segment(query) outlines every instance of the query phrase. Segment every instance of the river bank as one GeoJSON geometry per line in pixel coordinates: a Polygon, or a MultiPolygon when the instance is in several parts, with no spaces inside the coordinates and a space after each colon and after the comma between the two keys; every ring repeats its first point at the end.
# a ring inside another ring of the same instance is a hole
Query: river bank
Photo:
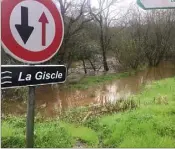
{"type": "MultiPolygon", "coordinates": [[[[89,116],[86,120],[81,119],[81,121],[77,120],[73,117],[74,121],[71,123],[71,116],[66,118],[69,122],[61,117],[46,120],[36,119],[35,132],[35,147],[80,147],[137,147],[141,148],[146,147],[166,147],[171,148],[175,147],[175,105],[175,78],[171,78],[159,81],[147,85],[142,92],[137,95],[135,95],[128,98],[137,103],[137,106],[133,108],[129,107],[129,108],[123,112],[104,113],[100,115],[93,115],[89,116]]],[[[16,117],[12,116],[6,118],[2,120],[2,147],[25,147],[25,117],[16,117]]],[[[77,110],[73,110],[74,113],[78,114],[77,110]]],[[[79,112],[79,116],[82,111],[82,108],[79,112]]]]}
{"type": "MultiPolygon", "coordinates": [[[[63,84],[56,86],[38,86],[36,89],[36,115],[40,115],[46,118],[52,118],[56,117],[65,111],[79,107],[100,106],[105,105],[109,103],[114,103],[121,99],[126,99],[130,96],[140,93],[140,92],[145,84],[149,84],[153,81],[160,80],[171,77],[175,76],[175,67],[174,63],[165,61],[161,63],[158,67],[150,67],[140,71],[120,73],[118,74],[109,74],[97,76],[87,76],[83,77],[80,81],[76,82],[69,83],[63,84]]],[[[26,114],[26,110],[27,104],[26,106],[27,92],[27,88],[23,88],[19,89],[25,92],[25,94],[23,94],[16,89],[9,90],[9,94],[5,99],[2,99],[2,112],[4,116],[11,115],[9,114],[18,116],[26,114]]]]}

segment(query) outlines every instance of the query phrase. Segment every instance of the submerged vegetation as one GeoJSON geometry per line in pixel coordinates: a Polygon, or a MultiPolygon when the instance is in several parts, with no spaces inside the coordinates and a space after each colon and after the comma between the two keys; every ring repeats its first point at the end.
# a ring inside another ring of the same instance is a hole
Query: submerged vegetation
{"type": "MultiPolygon", "coordinates": [[[[63,116],[56,119],[44,120],[36,119],[35,126],[35,147],[107,147],[152,147],[171,147],[171,148],[175,147],[175,85],[175,78],[171,78],[160,81],[158,81],[146,86],[140,94],[130,97],[128,104],[124,104],[125,102],[120,101],[114,105],[107,109],[108,105],[100,109],[106,108],[106,112],[101,112],[99,115],[97,110],[96,114],[91,114],[84,120],[84,114],[81,118],[82,113],[86,113],[90,111],[85,108],[81,108],[72,110],[63,116]],[[119,102],[125,106],[129,105],[124,111],[118,108],[119,102]]],[[[2,147],[25,147],[25,117],[15,117],[7,117],[2,120],[2,147]]]]}
{"type": "Polygon", "coordinates": [[[90,76],[82,78],[79,82],[76,82],[68,84],[67,87],[73,89],[88,89],[90,87],[102,84],[103,83],[118,79],[122,78],[127,77],[135,73],[135,72],[130,73],[128,72],[123,72],[125,73],[121,73],[117,74],[116,73],[112,74],[108,74],[99,76],[90,76]]]}
{"type": "MultiPolygon", "coordinates": [[[[127,77],[135,74],[138,71],[134,71],[130,72],[125,72],[117,74],[116,73],[110,74],[101,75],[97,76],[88,76],[81,79],[80,81],[72,82],[67,81],[65,84],[61,84],[61,87],[59,87],[59,90],[71,89],[72,90],[77,89],[81,90],[85,90],[90,88],[94,86],[100,85],[104,83],[106,83],[110,81],[118,79],[127,77]]],[[[24,88],[17,88],[5,90],[3,91],[3,95],[2,99],[5,100],[13,99],[14,100],[26,100],[28,95],[28,88],[26,87],[22,87],[24,88]]]]}

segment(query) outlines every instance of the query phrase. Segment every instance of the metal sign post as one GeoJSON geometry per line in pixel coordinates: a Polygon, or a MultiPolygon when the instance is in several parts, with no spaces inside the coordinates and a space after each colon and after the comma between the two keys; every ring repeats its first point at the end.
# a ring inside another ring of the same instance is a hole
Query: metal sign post
{"type": "Polygon", "coordinates": [[[34,146],[34,130],[35,104],[35,86],[38,85],[42,85],[58,83],[64,83],[66,79],[67,73],[67,69],[65,66],[61,65],[2,65],[1,72],[1,85],[2,89],[13,88],[25,86],[29,86],[28,96],[27,105],[27,112],[26,131],[26,147],[29,148],[33,148],[34,146]]]}
{"type": "MultiPolygon", "coordinates": [[[[2,8],[1,15],[2,45],[5,51],[15,59],[21,62],[31,64],[39,64],[45,62],[49,60],[57,53],[61,46],[63,40],[64,32],[64,23],[60,12],[56,3],[52,0],[4,0],[1,2],[2,8]]],[[[42,66],[3,66],[1,74],[1,88],[4,89],[9,88],[13,88],[25,86],[29,86],[27,109],[26,134],[26,144],[27,148],[34,148],[34,132],[35,100],[35,86],[39,85],[59,83],[64,82],[67,74],[66,68],[62,66],[48,66],[44,65],[42,66]]]]}
{"type": "Polygon", "coordinates": [[[28,95],[27,110],[27,116],[26,127],[27,125],[26,130],[26,140],[27,138],[26,147],[29,148],[33,148],[34,146],[34,125],[35,109],[35,86],[30,86],[29,89],[29,93],[28,91],[29,97],[28,95]]]}

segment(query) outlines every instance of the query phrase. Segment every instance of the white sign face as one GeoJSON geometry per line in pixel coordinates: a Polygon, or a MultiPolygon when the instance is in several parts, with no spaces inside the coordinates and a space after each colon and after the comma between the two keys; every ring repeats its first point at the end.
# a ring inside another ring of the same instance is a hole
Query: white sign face
{"type": "Polygon", "coordinates": [[[142,8],[147,9],[156,9],[156,8],[158,9],[161,8],[159,9],[163,8],[161,9],[175,8],[175,0],[138,0],[137,2],[142,8]]]}
{"type": "Polygon", "coordinates": [[[62,44],[64,33],[64,23],[56,2],[55,4],[53,0],[3,0],[1,3],[2,7],[1,16],[2,19],[1,24],[1,31],[2,31],[1,35],[2,45],[7,53],[17,60],[25,63],[32,64],[36,64],[45,62],[49,60],[57,53],[60,48],[62,44]]]}
{"type": "Polygon", "coordinates": [[[36,1],[27,0],[21,2],[17,5],[14,8],[11,14],[10,21],[10,27],[13,37],[19,45],[26,49],[30,51],[37,52],[41,51],[45,49],[50,46],[50,45],[53,41],[55,36],[55,24],[54,19],[48,8],[43,5],[43,4],[36,1]],[[29,29],[26,27],[29,27],[28,26],[33,27],[33,31],[32,28],[27,35],[25,34],[26,37],[21,37],[24,36],[20,31],[29,29]],[[19,26],[17,29],[17,25],[19,26]]]}

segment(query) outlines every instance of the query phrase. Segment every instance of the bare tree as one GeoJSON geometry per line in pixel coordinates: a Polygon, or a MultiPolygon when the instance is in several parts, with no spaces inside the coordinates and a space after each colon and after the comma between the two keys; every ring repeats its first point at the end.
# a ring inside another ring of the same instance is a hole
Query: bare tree
{"type": "Polygon", "coordinates": [[[172,17],[173,14],[171,10],[156,10],[146,13],[146,21],[144,38],[145,52],[145,56],[147,57],[150,66],[157,66],[164,57],[167,52],[171,49],[171,36],[173,28],[172,17]]]}
{"type": "Polygon", "coordinates": [[[64,21],[65,29],[64,39],[60,50],[58,53],[59,57],[55,57],[56,61],[57,62],[62,63],[66,63],[68,67],[69,68],[72,62],[72,57],[71,50],[70,41],[74,39],[74,35],[75,36],[83,29],[85,24],[91,21],[92,19],[89,14],[88,7],[88,0],[81,0],[77,1],[73,0],[57,0],[59,3],[61,11],[62,16],[64,21]]]}
{"type": "Polygon", "coordinates": [[[99,39],[102,53],[103,59],[103,63],[104,71],[109,71],[109,68],[107,62],[107,51],[110,46],[110,44],[112,36],[109,31],[111,24],[116,18],[116,13],[115,16],[112,16],[112,13],[115,11],[111,9],[116,3],[118,1],[114,0],[98,0],[98,6],[96,10],[92,8],[89,10],[91,10],[91,14],[93,17],[95,21],[99,26],[100,33],[99,34],[99,39]]]}

